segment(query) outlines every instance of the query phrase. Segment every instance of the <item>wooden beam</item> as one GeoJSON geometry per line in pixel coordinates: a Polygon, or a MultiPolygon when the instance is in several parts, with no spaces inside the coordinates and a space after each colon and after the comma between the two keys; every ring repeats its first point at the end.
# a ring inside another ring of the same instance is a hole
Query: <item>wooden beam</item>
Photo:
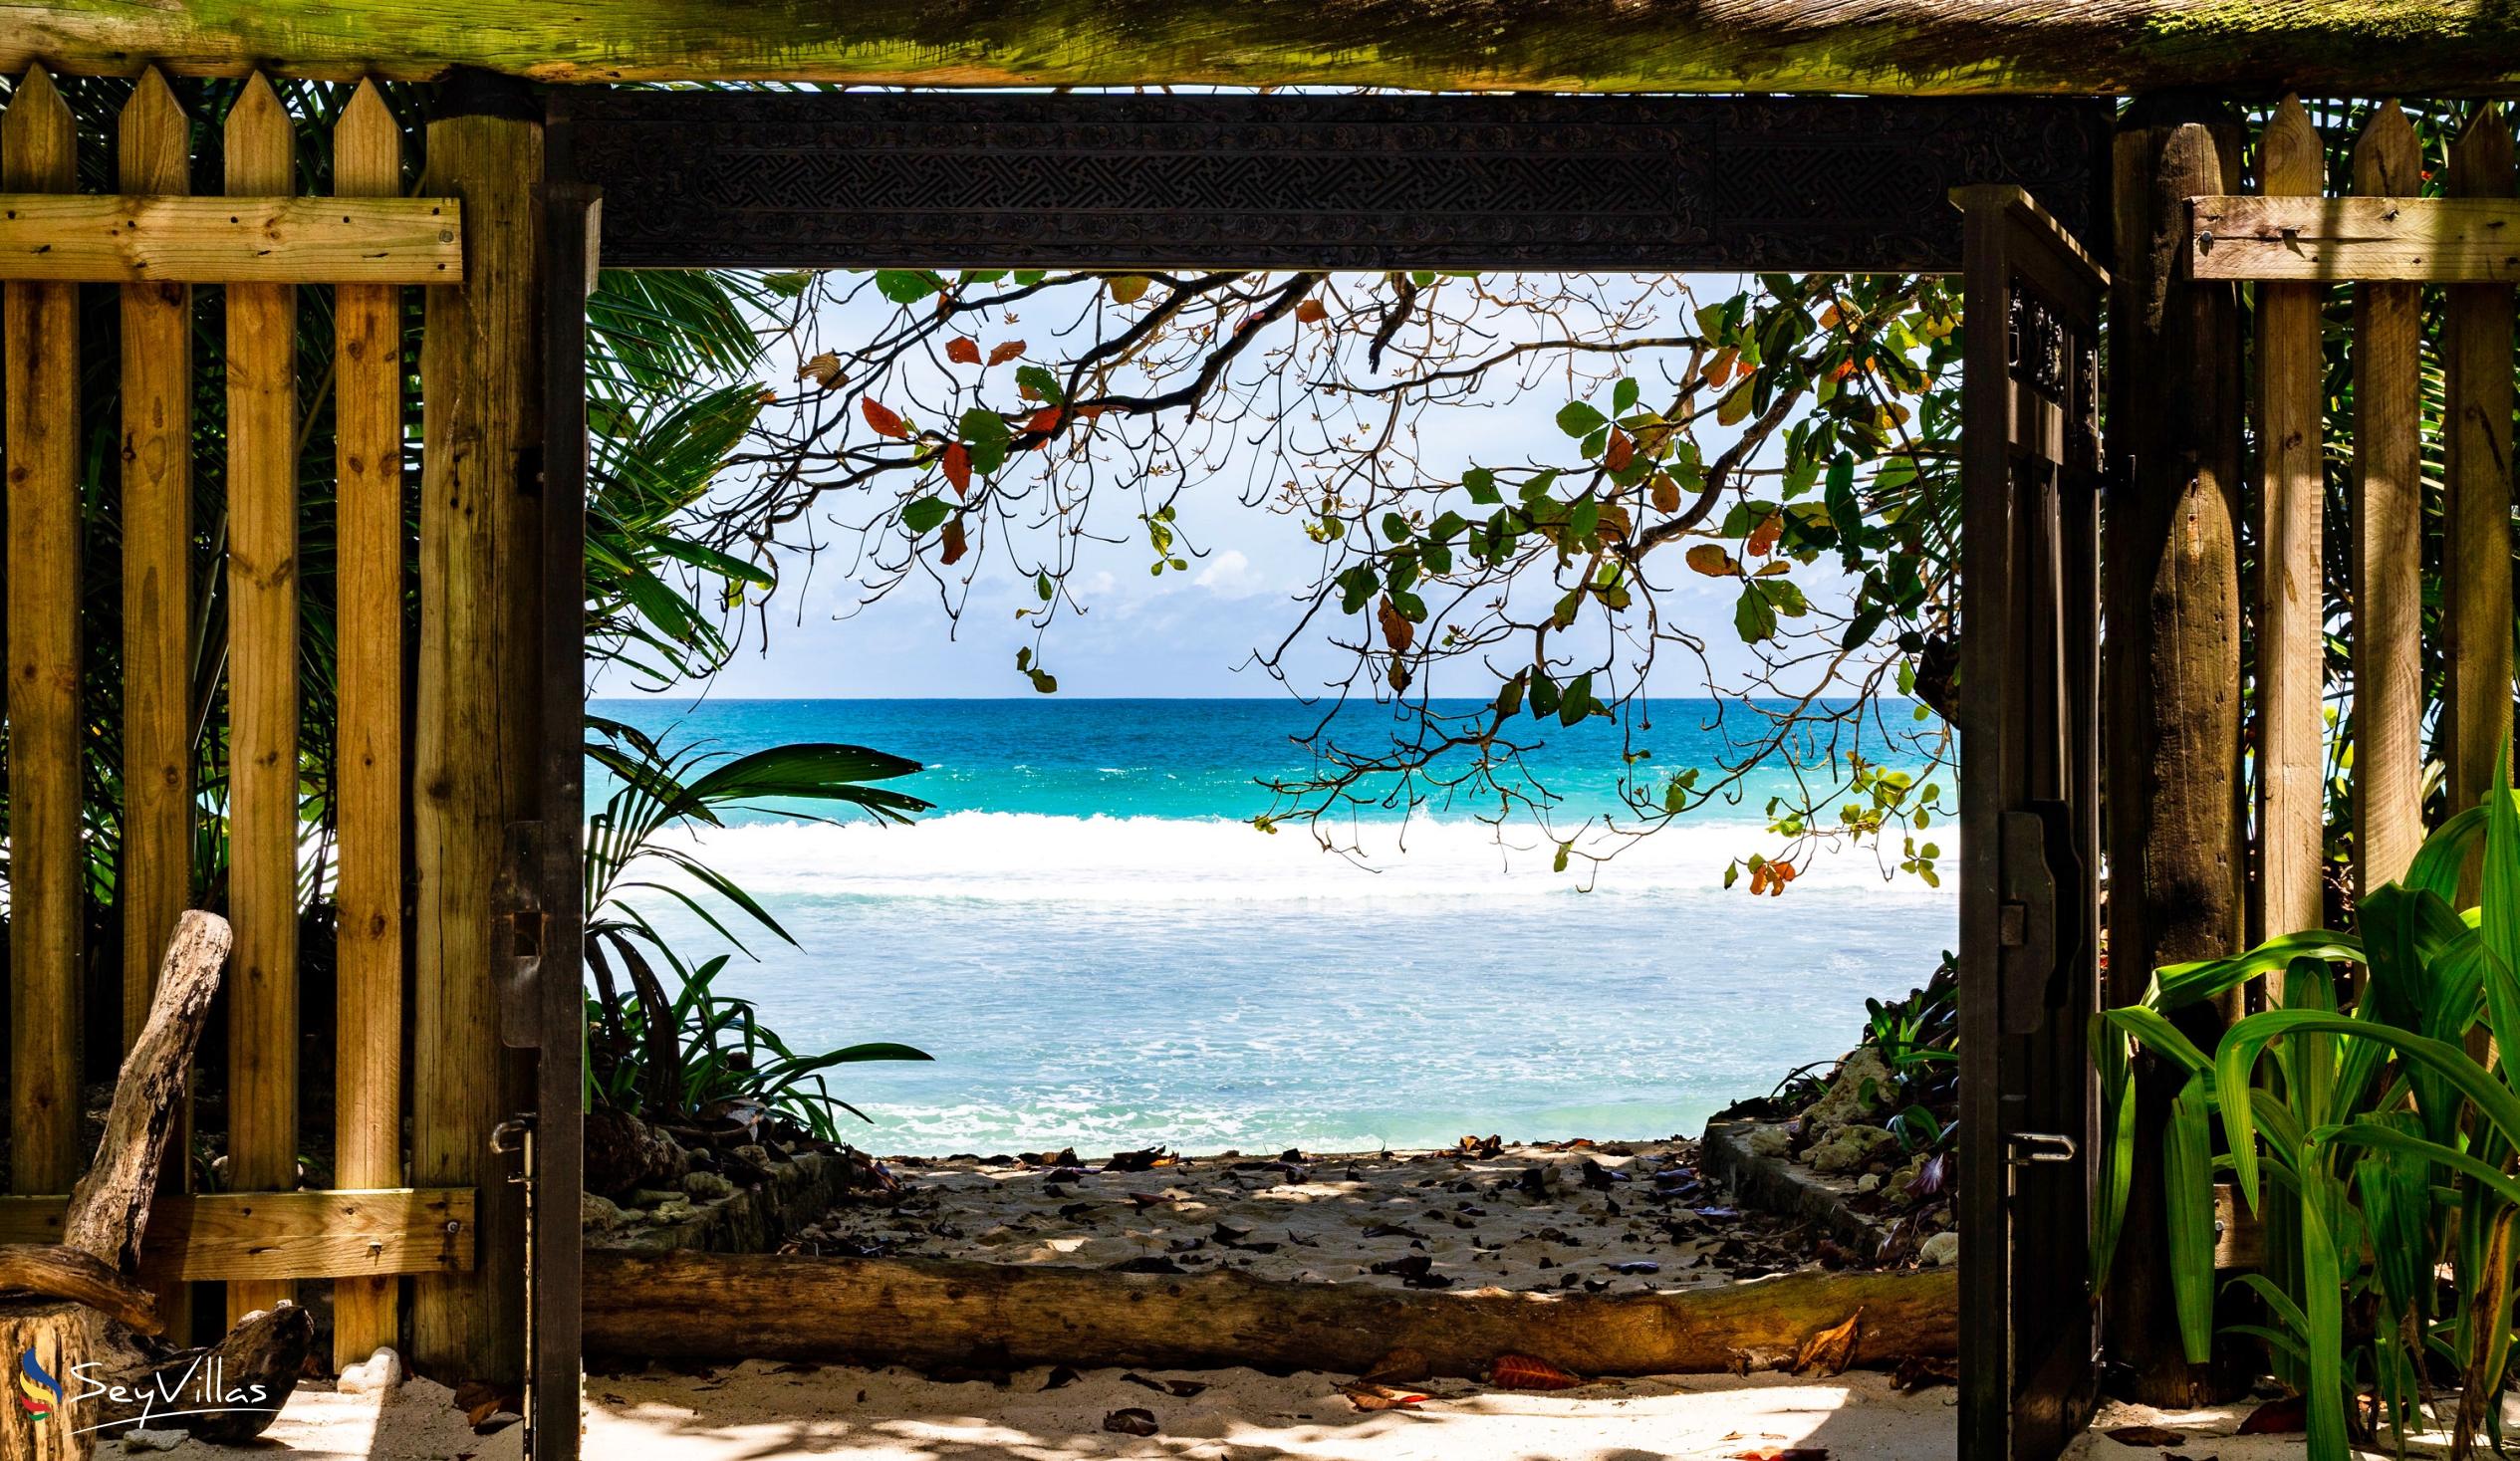
{"type": "Polygon", "coordinates": [[[2357,196],[2353,197],[2211,195],[2191,198],[2187,260],[2191,277],[2201,280],[2266,280],[2302,282],[2510,283],[2520,279],[2520,200],[2503,197],[2357,196]]]}
{"type": "MultiPolygon", "coordinates": [[[[287,1191],[298,1186],[298,926],[299,761],[296,307],[294,286],[233,284],[225,290],[226,333],[230,757],[229,901],[236,939],[228,986],[228,1183],[237,1190],[287,1191]]],[[[226,186],[231,195],[270,196],[294,185],[296,152],[293,122],[268,82],[257,76],[239,93],[225,122],[226,186]]],[[[229,1288],[229,1323],[295,1295],[292,1285],[235,1282],[229,1288]]]]}
{"type": "MultiPolygon", "coordinates": [[[[387,1189],[202,1194],[159,1197],[151,1206],[141,1249],[140,1277],[153,1284],[182,1280],[280,1280],[467,1272],[475,1263],[475,1192],[469,1188],[391,1188],[387,1189]]],[[[66,1195],[0,1197],[0,1244],[58,1244],[63,1238],[66,1195]]]]}
{"type": "MultiPolygon", "coordinates": [[[[85,918],[80,692],[81,524],[77,390],[79,325],[75,285],[10,283],[5,288],[0,376],[5,394],[7,574],[6,599],[10,914],[11,1185],[18,1191],[59,1190],[74,1180],[80,1168],[82,933],[85,918]]],[[[20,86],[0,122],[0,187],[69,191],[76,179],[76,136],[70,109],[40,69],[20,86]]]]}
{"type": "MultiPolygon", "coordinates": [[[[2324,397],[2321,290],[2316,284],[2268,283],[2257,294],[2260,466],[2255,686],[2260,900],[2256,937],[2322,927],[2325,796],[2324,397]]],[[[2261,185],[2273,196],[2317,197],[2324,188],[2324,144],[2298,99],[2287,97],[2262,136],[2261,185]]],[[[2263,981],[2270,994],[2280,992],[2279,979],[2263,981]]]]}
{"type": "Polygon", "coordinates": [[[2290,0],[2275,6],[2196,0],[1253,0],[1187,6],[1174,0],[1034,0],[1024,4],[863,0],[842,6],[793,0],[592,0],[561,8],[492,0],[197,0],[140,6],[124,0],[0,0],[0,72],[42,62],[80,71],[130,74],[152,61],[178,73],[430,80],[462,65],[550,83],[684,80],[823,81],[914,86],[1294,85],[1479,90],[1910,93],[2118,93],[2185,87],[2321,93],[2483,93],[2520,85],[2520,23],[2507,7],[2422,0],[2290,0]]]}
{"type": "Polygon", "coordinates": [[[809,1357],[860,1363],[966,1368],[1047,1364],[1199,1367],[1239,1365],[1363,1374],[1396,1348],[1418,1350],[1429,1374],[1482,1376],[1501,1353],[1529,1353],[1587,1376],[1723,1372],[1745,1348],[1795,1350],[1816,1333],[1863,1315],[1853,1362],[1878,1365],[1912,1355],[1943,1357],[1957,1352],[1957,1278],[1949,1268],[1916,1274],[1801,1275],[1664,1294],[1631,1296],[1435,1293],[1363,1285],[1266,1280],[1228,1269],[1191,1276],[1133,1275],[1097,1269],[937,1260],[589,1252],[584,1316],[589,1350],[628,1357],[809,1357]]]}
{"type": "Polygon", "coordinates": [[[195,197],[0,193],[0,278],[92,283],[445,284],[461,280],[460,205],[448,198],[195,197]]]}
{"type": "MultiPolygon", "coordinates": [[[[2419,423],[2421,291],[2412,284],[2366,282],[2356,289],[2352,346],[2355,427],[2351,492],[2353,614],[2352,632],[2356,886],[2359,895],[2402,876],[2422,840],[2423,715],[2421,543],[2423,524],[2419,423]]],[[[2366,197],[2402,198],[2419,188],[2420,145],[2403,112],[2393,102],[2374,113],[2354,146],[2353,189],[2366,197]]]]}

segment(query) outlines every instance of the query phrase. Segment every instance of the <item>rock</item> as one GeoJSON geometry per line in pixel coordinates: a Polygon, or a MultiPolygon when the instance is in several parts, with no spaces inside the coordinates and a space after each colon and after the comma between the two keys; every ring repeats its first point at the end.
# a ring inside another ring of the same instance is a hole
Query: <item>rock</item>
{"type": "Polygon", "coordinates": [[[581,1206],[582,1231],[606,1232],[617,1228],[624,1218],[620,1206],[611,1200],[593,1192],[582,1193],[581,1206]]]}
{"type": "Polygon", "coordinates": [[[599,1105],[585,1114],[585,1186],[589,1190],[615,1197],[668,1172],[674,1150],[670,1138],[630,1112],[599,1105]]]}
{"type": "Polygon", "coordinates": [[[774,1160],[767,1148],[759,1143],[747,1143],[733,1148],[731,1154],[757,1166],[766,1167],[772,1165],[774,1160]]]}
{"type": "Polygon", "coordinates": [[[684,1192],[693,1200],[717,1200],[732,1196],[735,1190],[734,1184],[721,1174],[712,1171],[692,1170],[682,1178],[681,1185],[684,1192]]]}
{"type": "Polygon", "coordinates": [[[1803,1113],[1806,1129],[1822,1133],[1878,1113],[1893,1098],[1897,1083],[1880,1053],[1865,1046],[1850,1054],[1841,1064],[1824,1096],[1803,1113]]]}
{"type": "Polygon", "coordinates": [[[1806,1160],[1815,1171],[1825,1174],[1845,1174],[1860,1171],[1882,1154],[1897,1150],[1898,1138],[1881,1127],[1849,1124],[1841,1126],[1807,1151],[1806,1160]]]}
{"type": "Polygon", "coordinates": [[[388,1393],[401,1382],[404,1376],[402,1363],[396,1351],[389,1347],[379,1345],[368,1359],[346,1367],[340,1375],[339,1388],[343,1394],[388,1393]]]}
{"type": "Polygon", "coordinates": [[[126,1453],[153,1452],[167,1452],[173,1450],[189,1438],[189,1433],[183,1430],[134,1428],[125,1432],[121,1438],[126,1453]]]}
{"type": "Polygon", "coordinates": [[[1885,1184],[1881,1173],[1867,1172],[1855,1183],[1858,1193],[1871,1193],[1880,1189],[1885,1184]]]}
{"type": "Polygon", "coordinates": [[[1918,1250],[1920,1261],[1929,1266],[1949,1266],[1956,1263],[1959,1250],[1960,1235],[1954,1230],[1935,1234],[1924,1241],[1918,1250]]]}
{"type": "Polygon", "coordinates": [[[652,1215],[654,1221],[661,1223],[678,1223],[693,1217],[695,1211],[688,1199],[676,1195],[658,1204],[652,1215]]]}
{"type": "Polygon", "coordinates": [[[1790,1154],[1793,1134],[1783,1125],[1759,1125],[1750,1132],[1745,1143],[1751,1155],[1763,1158],[1781,1158],[1790,1154]]]}

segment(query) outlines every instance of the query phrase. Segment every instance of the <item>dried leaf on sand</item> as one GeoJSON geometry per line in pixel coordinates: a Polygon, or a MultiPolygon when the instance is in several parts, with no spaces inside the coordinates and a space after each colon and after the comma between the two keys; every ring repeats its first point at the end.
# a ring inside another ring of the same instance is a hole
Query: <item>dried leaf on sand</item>
{"type": "Polygon", "coordinates": [[[1862,1312],[1860,1308],[1839,1326],[1815,1334],[1803,1345],[1792,1367],[1797,1374],[1815,1371],[1833,1377],[1845,1371],[1852,1359],[1859,1334],[1862,1312]]]}

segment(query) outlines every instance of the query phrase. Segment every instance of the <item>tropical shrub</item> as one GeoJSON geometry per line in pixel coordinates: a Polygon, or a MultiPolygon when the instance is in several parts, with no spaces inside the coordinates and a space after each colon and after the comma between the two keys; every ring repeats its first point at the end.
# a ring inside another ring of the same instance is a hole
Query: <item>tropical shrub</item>
{"type": "Polygon", "coordinates": [[[795,938],[756,897],[702,857],[686,837],[697,829],[724,827],[723,814],[771,801],[808,820],[827,820],[816,807],[854,808],[886,822],[903,823],[931,805],[917,797],[867,783],[915,774],[920,764],[865,747],[799,742],[734,757],[695,746],[670,747],[622,722],[590,716],[590,757],[617,783],[589,824],[585,870],[585,959],[597,992],[588,999],[589,1100],[665,1117],[702,1117],[722,1101],[748,1101],[828,1140],[837,1139],[832,1109],[865,1115],[831,1094],[823,1073],[839,1065],[878,1060],[928,1060],[909,1046],[880,1042],[801,1056],[761,1023],[753,1003],[714,990],[729,954],[690,964],[630,896],[643,891],[682,907],[740,952],[750,953],[733,926],[747,923],[793,945],[795,938]],[[615,964],[631,987],[627,997],[620,991],[615,964]],[[668,994],[658,965],[676,982],[668,994]]]}
{"type": "Polygon", "coordinates": [[[2163,1140],[2168,1239],[2182,1339],[2191,1362],[2207,1360],[2215,1334],[2214,1178],[2228,1171],[2242,1199],[2266,1220],[2265,1270],[2236,1279],[2260,1300],[2271,1323],[2227,1327],[2265,1343],[2281,1375],[2304,1390],[2312,1457],[2343,1461],[2358,1428],[2353,1396],[2374,1391],[2401,1441],[2445,1368],[2461,1388],[2452,1441],[2457,1455],[2500,1421],[2491,1403],[2507,1376],[2512,1338],[2512,1220],[2520,1210],[2520,1086],[2500,1055],[2488,1066],[2469,1054],[2472,1033],[2489,1034],[2498,1052],[2520,1044],[2520,807],[2502,780],[2482,807],[2459,813],[2429,840],[2404,876],[2361,900],[2357,930],[2287,933],[2231,958],[2161,968],[2144,1003],[2106,1013],[2093,1036],[2104,1088],[2104,1150],[2094,1249],[2102,1280],[2121,1234],[2135,1153],[2133,1054],[2139,1045],[2183,1078],[2163,1140]],[[2239,1020],[2207,1052],[2172,1024],[2171,1014],[2265,975],[2281,979],[2282,1006],[2239,1020]],[[2482,835],[2480,906],[2457,911],[2458,884],[2482,835]]]}

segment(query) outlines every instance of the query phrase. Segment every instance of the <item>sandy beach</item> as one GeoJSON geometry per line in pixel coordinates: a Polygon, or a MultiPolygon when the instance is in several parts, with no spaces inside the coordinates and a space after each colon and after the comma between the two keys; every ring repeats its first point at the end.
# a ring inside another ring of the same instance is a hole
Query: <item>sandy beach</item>
{"type": "Polygon", "coordinates": [[[1699,1178],[1695,1141],[1497,1143],[1475,1140],[1453,1150],[1323,1156],[1294,1153],[1157,1159],[1079,1162],[1073,1152],[1033,1153],[1027,1158],[890,1159],[901,1193],[844,1206],[798,1236],[797,1251],[1194,1272],[1233,1268],[1264,1278],[1429,1289],[1498,1288],[1528,1292],[1638,1293],[1698,1288],[1852,1260],[1815,1243],[1802,1223],[1732,1208],[1722,1191],[1699,1178]]]}
{"type": "MultiPolygon", "coordinates": [[[[1192,1461],[1942,1461],[1954,1454],[1955,1393],[1947,1386],[1901,1395],[1883,1374],[1851,1373],[1821,1382],[1784,1375],[1666,1377],[1603,1382],[1557,1393],[1503,1392],[1442,1380],[1417,1387],[1428,1399],[1398,1411],[1361,1412],[1338,1387],[1348,1377],[1311,1373],[1272,1377],[1252,1370],[1058,1373],[1033,1368],[999,1383],[934,1381],[901,1371],[746,1361],[690,1375],[658,1369],[587,1377],[586,1455],[594,1461],[779,1461],[838,1456],[859,1461],[1069,1461],[1073,1458],[1181,1458],[1192,1461]],[[1134,1409],[1154,1422],[1151,1436],[1106,1429],[1107,1419],[1134,1409]]],[[[522,1434],[514,1425],[487,1437],[474,1435],[444,1387],[422,1380],[404,1384],[388,1401],[305,1385],[259,1446],[221,1449],[189,1440],[166,1454],[178,1461],[251,1456],[330,1461],[522,1461],[522,1434]]],[[[2212,1456],[2221,1461],[2289,1461],[2302,1453],[2300,1434],[2235,1435],[2252,1405],[2169,1412],[2113,1403],[2068,1454],[2077,1461],[2212,1456]],[[2108,1434],[2133,1428],[2141,1445],[2108,1434]]],[[[2410,1446],[2410,1454],[2439,1454],[2440,1436],[2410,1446]]]]}

